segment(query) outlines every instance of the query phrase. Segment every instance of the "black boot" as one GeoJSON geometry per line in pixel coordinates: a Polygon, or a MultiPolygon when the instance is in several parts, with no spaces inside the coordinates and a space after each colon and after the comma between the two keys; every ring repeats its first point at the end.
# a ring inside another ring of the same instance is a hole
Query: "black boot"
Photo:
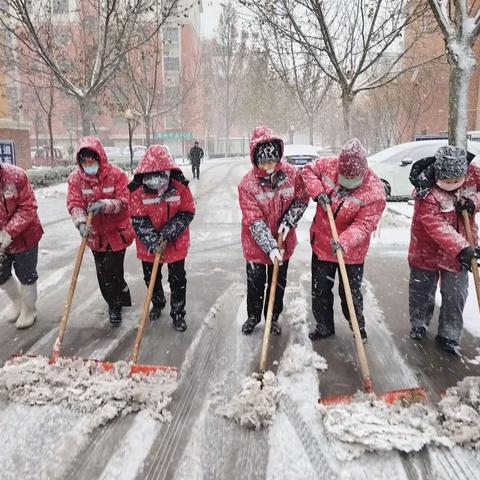
{"type": "Polygon", "coordinates": [[[120,325],[122,320],[121,313],[121,307],[109,307],[109,319],[112,326],[118,326],[120,325]]]}
{"type": "Polygon", "coordinates": [[[173,323],[175,330],[179,332],[183,332],[187,329],[187,325],[185,319],[183,315],[174,315],[173,318],[173,323]]]}
{"type": "Polygon", "coordinates": [[[244,323],[242,326],[242,331],[245,335],[249,335],[254,331],[255,327],[259,322],[260,321],[254,318],[248,318],[244,323]]]}
{"type": "Polygon", "coordinates": [[[164,303],[159,305],[154,303],[152,305],[149,316],[150,321],[156,321],[161,315],[162,311],[166,305],[164,301],[164,303]]]}
{"type": "Polygon", "coordinates": [[[309,336],[310,340],[315,341],[329,337],[335,334],[335,330],[319,330],[318,328],[314,328],[316,329],[311,332],[310,332],[308,336],[309,336]]]}
{"type": "Polygon", "coordinates": [[[270,333],[275,336],[277,336],[281,335],[282,329],[281,331],[281,327],[278,322],[278,315],[272,318],[271,328],[270,333]]]}
{"type": "Polygon", "coordinates": [[[443,350],[447,352],[456,357],[460,357],[461,355],[461,348],[459,344],[454,340],[448,339],[444,337],[437,335],[435,338],[436,341],[443,350]]]}
{"type": "Polygon", "coordinates": [[[426,336],[426,328],[422,326],[423,327],[412,327],[410,331],[410,338],[414,339],[415,340],[423,340],[426,336]]]}

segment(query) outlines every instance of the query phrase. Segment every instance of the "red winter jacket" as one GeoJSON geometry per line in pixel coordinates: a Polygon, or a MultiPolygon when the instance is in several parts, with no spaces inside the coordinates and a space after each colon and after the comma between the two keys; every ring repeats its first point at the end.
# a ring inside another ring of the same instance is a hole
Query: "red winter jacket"
{"type": "Polygon", "coordinates": [[[81,138],[76,154],[78,169],[70,174],[68,181],[67,208],[75,225],[86,221],[88,205],[98,200],[109,200],[106,209],[94,216],[92,222],[93,232],[87,242],[92,251],[105,252],[109,244],[113,252],[124,250],[133,242],[134,234],[128,208],[129,196],[127,176],[124,171],[108,163],[107,156],[99,139],[92,136],[81,138]],[[99,170],[97,175],[89,175],[84,172],[80,164],[78,155],[81,148],[87,148],[96,152],[99,157],[99,170]]]}
{"type": "MultiPolygon", "coordinates": [[[[130,211],[135,224],[135,220],[149,219],[148,223],[152,229],[155,236],[161,233],[167,238],[168,242],[162,257],[162,263],[172,263],[183,259],[187,256],[190,238],[188,225],[193,217],[195,210],[194,201],[188,185],[188,181],[184,179],[181,169],[176,165],[174,161],[161,145],[152,145],[148,149],[136,170],[134,180],[130,185],[130,211]],[[143,174],[157,172],[165,170],[171,170],[170,183],[168,189],[163,195],[158,196],[158,192],[152,191],[143,186],[142,181],[143,174]]],[[[147,246],[139,235],[139,231],[136,226],[136,237],[137,257],[141,260],[152,263],[154,259],[154,254],[148,252],[147,246]]]]}
{"type": "MultiPolygon", "coordinates": [[[[263,264],[272,264],[271,260],[254,239],[250,230],[250,226],[259,220],[263,220],[269,228],[274,239],[278,240],[278,228],[284,216],[288,211],[294,200],[307,204],[309,199],[298,170],[287,163],[281,162],[276,164],[273,185],[269,180],[269,175],[257,167],[254,161],[254,155],[256,147],[259,143],[275,140],[281,143],[281,152],[283,156],[283,142],[279,137],[275,136],[271,130],[265,127],[261,127],[254,130],[250,146],[250,157],[252,164],[252,168],[242,179],[238,187],[239,201],[242,214],[242,225],[241,238],[244,256],[247,262],[251,262],[263,264]]],[[[297,242],[295,228],[291,228],[285,242],[283,258],[287,260],[292,255],[297,242]]]]}
{"type": "MultiPolygon", "coordinates": [[[[360,264],[364,262],[369,246],[371,235],[375,230],[386,205],[385,191],[383,185],[379,179],[369,168],[366,173],[363,182],[358,188],[348,191],[340,188],[338,181],[338,157],[320,158],[313,162],[306,165],[302,172],[302,176],[310,195],[314,200],[320,193],[326,193],[330,198],[340,242],[344,252],[345,264],[360,264]]],[[[333,255],[331,243],[332,236],[327,214],[319,204],[310,231],[311,242],[313,251],[322,261],[337,262],[337,258],[333,255]]]]}
{"type": "MultiPolygon", "coordinates": [[[[411,239],[409,248],[408,259],[411,266],[427,270],[436,271],[443,270],[455,272],[460,271],[460,263],[456,257],[460,251],[469,246],[466,236],[462,216],[455,212],[454,202],[456,197],[464,196],[474,200],[477,213],[480,208],[480,169],[469,164],[465,182],[458,190],[449,193],[435,186],[424,199],[415,198],[414,213],[411,228],[411,239]]],[[[477,226],[473,215],[469,220],[476,240],[477,238],[477,226]]]]}
{"type": "Polygon", "coordinates": [[[26,174],[21,168],[8,164],[0,163],[0,230],[4,230],[12,237],[13,241],[5,251],[10,254],[18,254],[24,252],[37,245],[42,236],[43,230],[37,212],[37,204],[34,193],[26,174]]]}

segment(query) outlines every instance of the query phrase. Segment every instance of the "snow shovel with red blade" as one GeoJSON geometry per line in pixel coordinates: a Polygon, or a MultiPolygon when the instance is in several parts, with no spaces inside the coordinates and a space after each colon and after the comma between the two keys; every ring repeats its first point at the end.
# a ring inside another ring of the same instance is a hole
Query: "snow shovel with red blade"
{"type": "MultiPolygon", "coordinates": [[[[150,303],[161,257],[161,253],[156,253],[151,278],[150,284],[144,306],[144,308],[131,359],[131,367],[130,374],[134,374],[138,373],[145,374],[151,374],[157,371],[176,371],[176,367],[147,365],[136,364],[140,344],[144,329],[150,303]]],[[[62,317],[60,323],[58,336],[55,342],[49,363],[51,364],[56,363],[59,358],[73,298],[84,254],[88,238],[83,237],[78,251],[70,285],[67,296],[62,317]]],[[[106,372],[114,368],[114,363],[92,359],[82,359],[86,362],[94,362],[101,365],[106,372]]],[[[93,214],[89,213],[86,224],[87,228],[91,225],[93,214]]]]}
{"type": "MultiPolygon", "coordinates": [[[[261,383],[261,388],[263,388],[263,378],[266,370],[268,351],[270,339],[270,333],[273,315],[274,304],[279,272],[279,262],[276,258],[274,262],[268,302],[266,319],[261,352],[259,367],[257,377],[261,383]]],[[[278,241],[278,248],[281,252],[282,246],[283,248],[282,234],[279,234],[278,241]]]]}
{"type": "MultiPolygon", "coordinates": [[[[473,274],[478,304],[480,310],[480,276],[478,264],[476,258],[471,259],[471,269],[473,274]]],[[[467,240],[474,249],[477,246],[474,239],[472,232],[468,213],[466,210],[462,210],[462,213],[467,240]]]]}
{"type": "MultiPolygon", "coordinates": [[[[363,343],[360,332],[355,310],[342,250],[338,249],[336,253],[348,307],[350,318],[352,325],[359,364],[363,379],[363,385],[365,393],[369,394],[374,393],[373,386],[373,382],[370,373],[363,343]]],[[[425,389],[418,388],[403,389],[390,391],[376,396],[380,399],[390,404],[398,401],[402,403],[409,404],[416,402],[426,403],[427,399],[427,395],[425,389]]],[[[353,399],[353,395],[338,395],[318,399],[323,405],[330,405],[346,403],[350,403],[353,399]]],[[[339,238],[330,204],[326,204],[326,209],[333,239],[339,244],[339,238]]]]}

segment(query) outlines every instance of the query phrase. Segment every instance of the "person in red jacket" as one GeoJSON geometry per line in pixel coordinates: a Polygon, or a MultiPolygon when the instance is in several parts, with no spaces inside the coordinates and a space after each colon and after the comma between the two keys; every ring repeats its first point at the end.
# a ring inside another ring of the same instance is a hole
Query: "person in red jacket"
{"type": "Polygon", "coordinates": [[[134,236],[128,208],[129,201],[128,180],[124,171],[108,163],[105,151],[99,139],[92,136],[81,138],[79,143],[76,156],[78,167],[68,178],[67,207],[74,223],[82,237],[88,237],[88,245],[92,251],[94,257],[98,281],[102,295],[109,307],[109,318],[112,325],[119,325],[122,319],[121,314],[122,307],[131,305],[130,291],[124,277],[124,260],[126,249],[133,241],[134,236]],[[87,216],[90,212],[94,214],[91,227],[86,227],[87,216]]]}
{"type": "Polygon", "coordinates": [[[151,145],[136,169],[133,181],[129,184],[130,194],[130,207],[132,222],[136,235],[137,256],[142,262],[145,284],[149,286],[155,253],[162,253],[160,268],[155,283],[151,309],[149,317],[151,321],[157,320],[166,304],[162,283],[161,267],[163,263],[168,263],[168,277],[171,293],[170,301],[171,309],[170,313],[174,328],[181,333],[188,327],[185,320],[186,292],[187,278],[186,280],[185,261],[189,245],[189,225],[193,219],[195,211],[194,201],[186,180],[181,171],[164,147],[160,145],[151,145]]]}
{"type": "MultiPolygon", "coordinates": [[[[409,304],[411,327],[410,335],[412,339],[424,340],[434,311],[436,290],[439,278],[442,298],[436,341],[442,349],[456,356],[461,353],[459,342],[463,326],[463,311],[468,293],[468,273],[472,259],[480,256],[479,248],[470,246],[466,238],[462,211],[466,210],[470,216],[470,223],[476,239],[477,235],[477,226],[475,222],[475,214],[480,206],[480,168],[468,164],[466,151],[461,147],[446,146],[438,149],[433,160],[433,177],[434,183],[423,189],[417,188],[415,194],[414,213],[411,228],[411,238],[408,257],[410,267],[409,304]]],[[[418,171],[418,176],[422,175],[422,171],[418,171]]]]}
{"type": "MultiPolygon", "coordinates": [[[[332,291],[338,264],[335,251],[342,249],[356,313],[362,338],[366,343],[367,337],[363,312],[363,298],[361,290],[365,259],[369,246],[371,235],[376,228],[386,204],[384,187],[379,179],[368,166],[366,153],[359,140],[353,139],[343,146],[339,157],[320,158],[304,167],[302,174],[307,189],[311,197],[318,203],[315,217],[310,230],[312,250],[312,308],[317,327],[308,335],[312,341],[334,335],[333,295],[332,291]],[[333,241],[326,210],[327,203],[331,206],[339,236],[339,245],[333,241]]],[[[343,314],[351,325],[343,284],[340,277],[339,292],[343,314]]]]}
{"type": "Polygon", "coordinates": [[[7,321],[14,322],[17,329],[28,328],[33,324],[36,318],[37,282],[38,276],[37,272],[38,244],[43,234],[43,230],[37,212],[37,204],[34,193],[26,174],[21,168],[8,164],[0,163],[0,287],[7,295],[11,303],[6,308],[2,308],[2,312],[7,321]],[[12,275],[12,265],[20,284],[12,275]]]}
{"type": "Polygon", "coordinates": [[[271,334],[281,335],[281,328],[278,321],[283,308],[283,298],[286,285],[289,260],[296,245],[295,227],[307,207],[309,198],[297,169],[282,161],[284,147],[283,140],[266,127],[259,127],[253,130],[250,148],[251,169],[242,179],[238,187],[239,201],[242,214],[242,225],[241,238],[244,257],[246,261],[247,281],[247,319],[242,327],[242,332],[247,335],[252,333],[255,327],[261,320],[262,309],[266,317],[274,260],[281,262],[279,272],[272,319],[271,334]],[[276,239],[282,234],[283,246],[281,251],[276,239]],[[268,287],[265,295],[265,286],[268,274],[268,287]]]}

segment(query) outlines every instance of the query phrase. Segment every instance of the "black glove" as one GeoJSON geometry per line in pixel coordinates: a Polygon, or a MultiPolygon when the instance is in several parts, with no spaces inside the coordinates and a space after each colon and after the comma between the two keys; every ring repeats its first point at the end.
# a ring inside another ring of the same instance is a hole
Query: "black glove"
{"type": "Polygon", "coordinates": [[[151,243],[148,247],[148,251],[150,254],[161,253],[164,251],[167,243],[167,241],[162,234],[159,234],[157,238],[153,241],[151,243]]]}
{"type": "Polygon", "coordinates": [[[471,271],[471,263],[472,259],[476,258],[480,258],[480,247],[474,247],[470,246],[463,249],[457,256],[457,257],[460,262],[462,269],[469,270],[471,271]]]}
{"type": "Polygon", "coordinates": [[[325,209],[327,204],[331,204],[331,200],[329,196],[325,193],[320,193],[315,199],[316,202],[325,209]]]}
{"type": "Polygon", "coordinates": [[[469,198],[462,196],[456,201],[455,208],[456,212],[460,214],[465,209],[470,216],[474,215],[475,209],[475,205],[473,201],[469,198]]]}

